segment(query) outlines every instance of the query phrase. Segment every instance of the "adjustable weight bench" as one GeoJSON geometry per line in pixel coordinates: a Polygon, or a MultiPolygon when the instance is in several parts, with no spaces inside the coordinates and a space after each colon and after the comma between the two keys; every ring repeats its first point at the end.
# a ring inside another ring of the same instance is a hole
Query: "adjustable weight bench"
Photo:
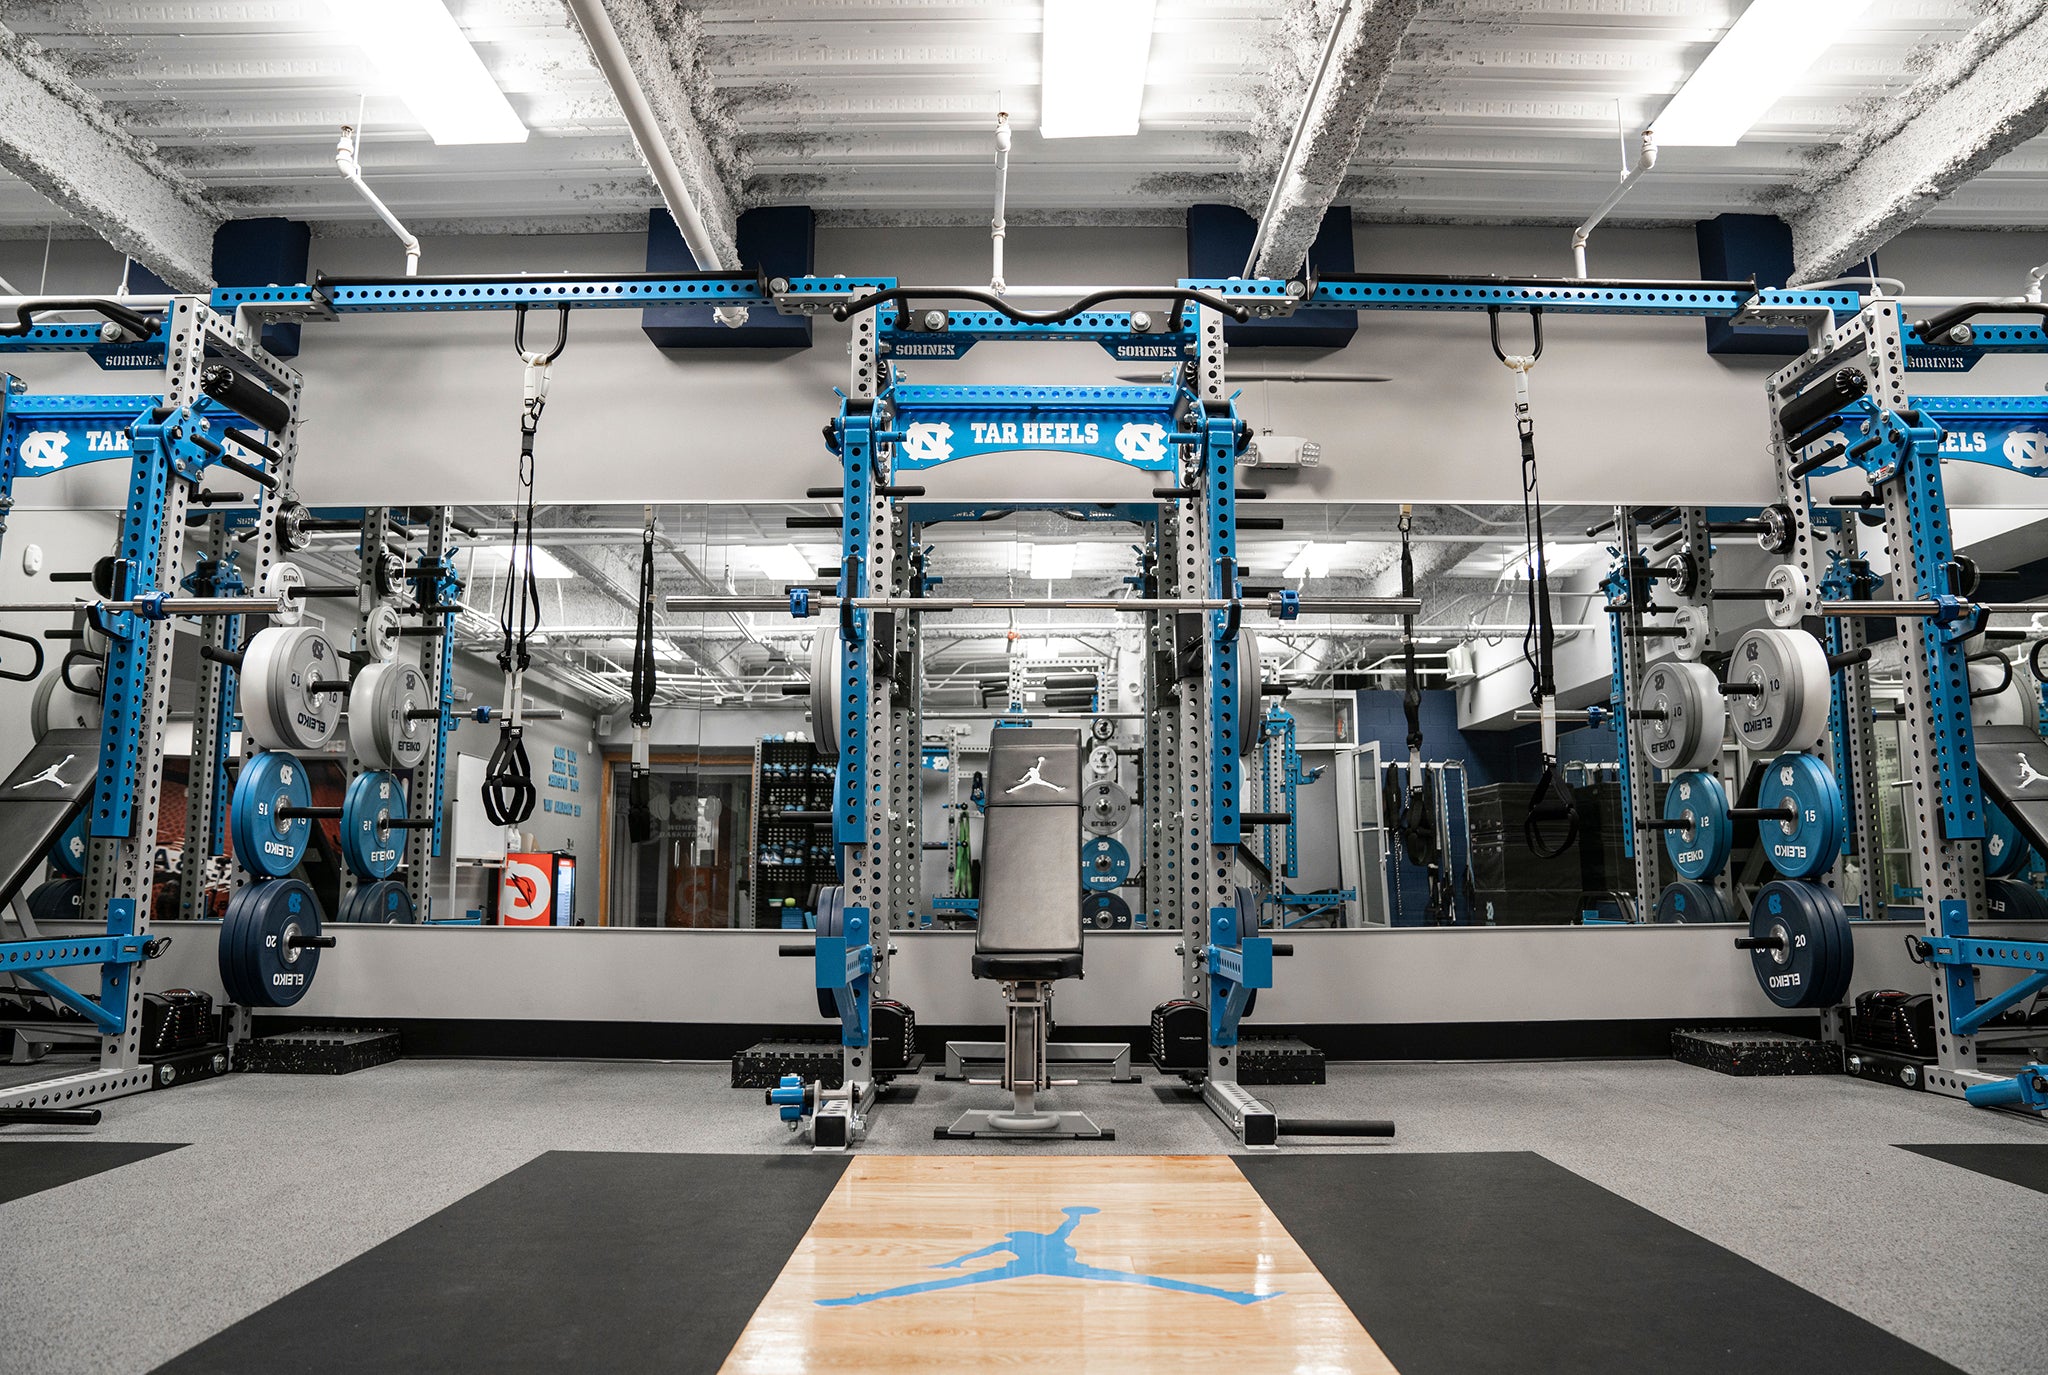
{"type": "Polygon", "coordinates": [[[1081,744],[1079,731],[1003,726],[992,733],[983,845],[983,869],[973,977],[1002,982],[1007,1010],[1001,1085],[1013,1094],[1009,1109],[969,1111],[934,1134],[940,1139],[1007,1138],[1114,1139],[1082,1112],[1048,1112],[1037,1107],[1035,1094],[1052,1086],[1047,1070],[1052,982],[1083,975],[1080,866],[1081,744]]]}

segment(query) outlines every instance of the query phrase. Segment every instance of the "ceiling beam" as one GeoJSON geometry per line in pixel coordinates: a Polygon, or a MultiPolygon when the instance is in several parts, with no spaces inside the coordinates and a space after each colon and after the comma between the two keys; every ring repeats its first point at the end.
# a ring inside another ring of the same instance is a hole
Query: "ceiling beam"
{"type": "Polygon", "coordinates": [[[1940,52],[1928,72],[1904,92],[1883,101],[1800,188],[1782,214],[1791,226],[1794,240],[1794,284],[1836,277],[1921,219],[1931,208],[2048,125],[2048,0],[2016,0],[1996,8],[1972,30],[1940,52]]]}
{"type": "Polygon", "coordinates": [[[204,291],[215,286],[211,268],[213,233],[225,216],[208,202],[201,186],[163,162],[151,144],[130,134],[101,100],[81,87],[37,44],[0,25],[0,163],[63,210],[179,291],[204,291]]]}
{"type": "Polygon", "coordinates": [[[1253,271],[1258,276],[1287,277],[1298,272],[1343,181],[1407,29],[1420,7],[1420,0],[1348,0],[1338,11],[1303,96],[1298,123],[1276,171],[1255,242],[1253,271]]]}
{"type": "Polygon", "coordinates": [[[225,216],[208,201],[203,186],[164,162],[153,145],[129,132],[101,100],[79,84],[36,42],[0,26],[0,165],[37,189],[65,213],[181,291],[213,290],[213,234],[225,216]]]}
{"type": "Polygon", "coordinates": [[[648,0],[564,0],[572,23],[579,27],[624,114],[644,160],[701,271],[736,270],[740,262],[736,247],[737,200],[745,169],[738,150],[738,127],[724,111],[703,56],[700,20],[685,6],[648,0]]]}

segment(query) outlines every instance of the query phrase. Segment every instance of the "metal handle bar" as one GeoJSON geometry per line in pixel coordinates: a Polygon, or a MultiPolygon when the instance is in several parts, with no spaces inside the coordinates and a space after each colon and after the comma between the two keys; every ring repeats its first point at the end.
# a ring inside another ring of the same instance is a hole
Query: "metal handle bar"
{"type": "Polygon", "coordinates": [[[908,314],[916,298],[969,300],[988,307],[1017,323],[1051,325],[1062,323],[1108,302],[1123,300],[1162,300],[1177,305],[1192,303],[1212,308],[1240,323],[1250,320],[1250,308],[1232,303],[1209,292],[1176,287],[1146,288],[1115,287],[1093,292],[1064,307],[1047,311],[1023,311],[987,289],[971,287],[896,287],[833,305],[830,313],[838,322],[885,304],[901,304],[908,314]]]}

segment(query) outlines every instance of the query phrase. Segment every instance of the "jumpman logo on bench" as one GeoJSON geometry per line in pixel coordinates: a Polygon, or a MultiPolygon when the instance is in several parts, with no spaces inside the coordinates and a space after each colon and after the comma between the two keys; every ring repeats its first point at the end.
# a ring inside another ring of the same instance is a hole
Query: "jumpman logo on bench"
{"type": "Polygon", "coordinates": [[[39,773],[14,785],[13,790],[18,790],[39,783],[47,783],[60,787],[68,787],[73,786],[60,776],[61,770],[76,758],[75,754],[67,754],[64,759],[39,773]]]}
{"type": "Polygon", "coordinates": [[[878,1300],[1013,1279],[1048,1276],[1138,1285],[1216,1297],[1245,1306],[1278,1296],[1285,1291],[1262,1294],[1229,1290],[1191,1282],[1091,1266],[1080,1262],[1076,1250],[1067,1239],[1083,1217],[1102,1211],[1093,1206],[1069,1206],[1062,1209],[1067,1221],[1049,1232],[1012,1231],[1005,1240],[930,1267],[940,1269],[957,1269],[970,1260],[1007,1253],[1015,1258],[1005,1264],[952,1277],[904,1285],[889,1289],[841,1298],[816,1300],[817,1306],[856,1306],[878,1300]]]}
{"type": "Polygon", "coordinates": [[[1034,764],[1016,784],[1006,790],[1006,794],[1013,794],[1031,786],[1045,787],[1059,793],[1067,791],[1064,787],[1045,780],[1040,776],[1040,771],[1046,762],[1045,756],[1039,756],[1034,764]]]}
{"type": "Polygon", "coordinates": [[[2028,787],[2037,782],[2048,781],[2048,775],[2044,775],[2037,771],[2023,751],[2015,751],[2016,757],[2019,763],[2020,771],[2018,786],[2022,788],[2028,787]]]}

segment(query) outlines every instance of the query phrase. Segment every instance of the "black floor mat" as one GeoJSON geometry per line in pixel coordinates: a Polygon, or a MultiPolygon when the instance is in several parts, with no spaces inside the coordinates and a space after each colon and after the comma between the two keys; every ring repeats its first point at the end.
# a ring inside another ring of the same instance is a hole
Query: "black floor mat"
{"type": "Polygon", "coordinates": [[[162,1371],[302,1375],[341,1371],[528,1372],[577,1370],[715,1372],[844,1171],[845,1158],[573,1152],[549,1152],[269,1305],[161,1367],[162,1371]]]}
{"type": "Polygon", "coordinates": [[[1749,1375],[1761,1371],[1885,1371],[1889,1375],[1953,1372],[1953,1367],[1777,1275],[1532,1153],[1239,1157],[1245,1175],[1403,1375],[1471,1375],[1475,1372],[1572,1372],[1576,1375],[1749,1375]]]}
{"type": "Polygon", "coordinates": [[[184,1143],[138,1143],[83,1140],[0,1140],[0,1204],[82,1179],[178,1148],[184,1143]]]}
{"type": "Polygon", "coordinates": [[[2048,1143],[1972,1143],[1968,1144],[1901,1144],[1902,1149],[2043,1193],[2048,1195],[2048,1143]]]}

